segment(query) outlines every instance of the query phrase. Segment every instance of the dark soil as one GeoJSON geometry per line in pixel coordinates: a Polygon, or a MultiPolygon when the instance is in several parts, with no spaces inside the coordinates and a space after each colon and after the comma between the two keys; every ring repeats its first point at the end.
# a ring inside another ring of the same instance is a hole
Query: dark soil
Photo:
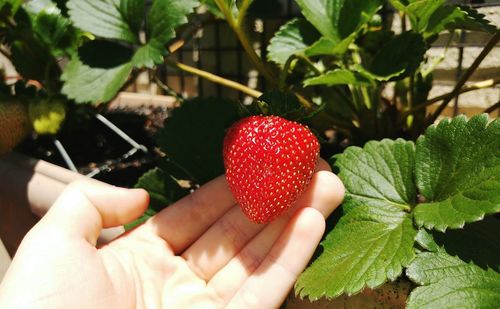
{"type": "Polygon", "coordinates": [[[66,168],[68,167],[54,144],[54,137],[61,142],[80,173],[86,175],[99,168],[99,173],[92,178],[119,186],[133,187],[139,177],[151,168],[155,167],[160,153],[156,146],[155,135],[162,125],[169,112],[165,108],[151,107],[141,107],[134,110],[128,109],[103,111],[99,113],[117,126],[138,143],[147,147],[148,153],[139,150],[129,157],[124,158],[125,154],[130,151],[133,147],[111,130],[95,118],[96,108],[78,106],[70,109],[63,127],[57,136],[39,136],[33,135],[26,139],[16,150],[21,153],[32,157],[41,159],[66,168]]]}

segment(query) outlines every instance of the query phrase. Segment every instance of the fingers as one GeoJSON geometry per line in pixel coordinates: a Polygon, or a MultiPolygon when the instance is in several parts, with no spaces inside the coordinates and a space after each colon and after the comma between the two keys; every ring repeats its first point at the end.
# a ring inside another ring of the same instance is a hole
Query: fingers
{"type": "Polygon", "coordinates": [[[206,184],[191,194],[165,209],[156,215],[141,228],[153,229],[155,233],[166,241],[170,245],[173,252],[177,254],[183,251],[201,235],[219,218],[235,205],[234,199],[226,181],[225,176],[220,176],[206,184]]]}
{"type": "Polygon", "coordinates": [[[223,304],[227,304],[229,301],[248,278],[260,265],[271,249],[283,230],[289,222],[289,218],[281,217],[264,228],[264,230],[258,234],[233,258],[219,271],[208,282],[207,287],[213,290],[223,304]]]}
{"type": "Polygon", "coordinates": [[[38,228],[55,227],[61,229],[64,234],[73,237],[85,238],[90,243],[95,245],[100,232],[102,228],[114,227],[128,223],[139,217],[147,208],[149,201],[149,197],[146,191],[139,189],[125,189],[112,186],[91,181],[76,181],[68,186],[47,213],[38,224],[38,228]]]}
{"type": "MultiPolygon", "coordinates": [[[[258,225],[250,222],[241,211],[237,205],[216,222],[213,226],[182,254],[187,261],[198,275],[206,280],[210,279],[218,272],[258,233],[264,229],[265,225],[258,225]]],[[[335,175],[327,171],[320,171],[315,173],[308,188],[296,203],[293,209],[277,220],[286,223],[296,210],[305,207],[312,207],[317,209],[326,218],[341,202],[343,198],[344,190],[341,182],[335,175]]],[[[284,228],[284,223],[280,228],[284,228]]]]}
{"type": "Polygon", "coordinates": [[[281,234],[269,253],[265,257],[260,265],[238,290],[228,303],[228,308],[276,308],[281,305],[292,287],[298,276],[306,266],[317,246],[325,230],[325,224],[324,217],[317,210],[310,208],[304,208],[298,212],[288,224],[281,234]]]}

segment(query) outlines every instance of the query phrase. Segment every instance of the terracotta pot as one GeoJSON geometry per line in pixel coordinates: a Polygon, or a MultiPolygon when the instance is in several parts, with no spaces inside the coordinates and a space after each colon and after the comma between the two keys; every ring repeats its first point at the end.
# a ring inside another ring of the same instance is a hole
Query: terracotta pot
{"type": "MultiPolygon", "coordinates": [[[[0,237],[10,255],[13,256],[20,242],[29,229],[43,216],[68,184],[79,179],[89,179],[84,176],[44,161],[30,158],[14,153],[10,153],[0,157],[0,237]]],[[[104,230],[99,241],[106,242],[123,232],[122,228],[104,230]]]]}

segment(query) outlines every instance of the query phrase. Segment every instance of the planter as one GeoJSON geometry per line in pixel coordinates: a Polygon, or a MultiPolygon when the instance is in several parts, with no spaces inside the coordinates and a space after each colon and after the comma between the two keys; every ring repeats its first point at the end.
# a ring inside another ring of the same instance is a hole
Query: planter
{"type": "Polygon", "coordinates": [[[348,308],[358,308],[403,309],[405,305],[408,296],[412,288],[412,285],[408,280],[400,279],[393,282],[389,282],[374,290],[366,289],[360,293],[352,296],[342,295],[337,298],[331,300],[323,299],[313,302],[306,299],[300,299],[292,292],[287,299],[283,307],[289,309],[315,309],[348,308]]]}
{"type": "MultiPolygon", "coordinates": [[[[11,257],[15,252],[19,244],[26,233],[47,211],[68,184],[79,179],[88,179],[81,175],[44,161],[30,158],[14,153],[10,153],[0,157],[0,238],[11,257]]],[[[105,242],[115,237],[122,232],[122,228],[104,230],[99,241],[105,242]]]]}

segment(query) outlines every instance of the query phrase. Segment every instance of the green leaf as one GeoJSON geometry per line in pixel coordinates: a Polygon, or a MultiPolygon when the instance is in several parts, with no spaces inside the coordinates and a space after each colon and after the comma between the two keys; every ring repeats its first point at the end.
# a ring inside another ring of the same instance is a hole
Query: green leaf
{"type": "Polygon", "coordinates": [[[133,33],[137,34],[139,31],[144,18],[145,4],[145,0],[120,0],[119,3],[120,7],[120,11],[125,21],[126,21],[133,33]]]}
{"type": "Polygon", "coordinates": [[[189,194],[189,190],[181,187],[177,181],[171,176],[159,168],[154,169],[149,171],[140,178],[134,188],[143,188],[150,194],[150,203],[147,211],[137,220],[124,226],[128,230],[141,224],[161,210],[181,199],[183,197],[189,194]]]}
{"type": "Polygon", "coordinates": [[[146,222],[149,218],[153,217],[156,213],[153,209],[149,208],[148,208],[141,217],[134,221],[124,225],[125,232],[126,231],[128,231],[146,222]]]}
{"type": "Polygon", "coordinates": [[[443,120],[438,125],[430,127],[425,134],[417,141],[416,167],[416,181],[421,194],[426,199],[426,203],[419,204],[414,211],[416,221],[418,225],[443,231],[449,228],[460,228],[466,223],[481,220],[485,215],[500,212],[500,120],[496,119],[489,123],[487,115],[478,115],[469,120],[462,116],[449,120],[443,120]]]}
{"type": "Polygon", "coordinates": [[[201,0],[200,2],[204,5],[205,5],[209,12],[211,13],[218,18],[222,19],[226,19],[224,15],[214,0],[201,0]]]}
{"type": "Polygon", "coordinates": [[[404,10],[408,15],[409,18],[412,25],[412,29],[416,31],[420,31],[425,28],[430,18],[434,12],[443,6],[446,1],[444,0],[421,0],[417,1],[410,1],[409,5],[404,10]]]}
{"type": "Polygon", "coordinates": [[[342,69],[337,69],[327,72],[320,76],[307,79],[304,82],[304,86],[325,85],[329,86],[338,85],[370,85],[371,81],[367,78],[359,73],[355,71],[348,70],[342,69]]]}
{"type": "Polygon", "coordinates": [[[344,39],[359,31],[362,27],[370,22],[375,14],[381,9],[384,1],[380,0],[344,0],[344,4],[340,13],[338,26],[340,38],[344,39]]]}
{"type": "Polygon", "coordinates": [[[158,212],[165,208],[169,205],[177,201],[188,194],[189,194],[189,190],[182,188],[174,178],[159,168],[155,168],[142,176],[138,181],[135,187],[147,190],[150,196],[150,208],[158,212]]]}
{"type": "Polygon", "coordinates": [[[493,33],[497,28],[485,19],[485,15],[479,13],[474,9],[469,7],[449,6],[445,6],[438,8],[429,19],[425,29],[425,36],[428,37],[439,33],[445,30],[451,31],[456,29],[460,29],[493,33]]]}
{"type": "Polygon", "coordinates": [[[199,2],[195,0],[155,0],[149,13],[148,20],[148,25],[150,40],[148,43],[157,48],[163,48],[166,43],[175,37],[175,28],[188,22],[187,15],[191,14],[194,8],[198,6],[199,2]]]}
{"type": "Polygon", "coordinates": [[[70,17],[76,26],[97,36],[104,38],[121,40],[133,43],[137,43],[137,34],[133,32],[125,17],[129,17],[138,12],[128,11],[121,11],[121,9],[136,9],[137,7],[133,5],[120,6],[120,0],[70,0],[67,4],[70,17]]]}
{"type": "Polygon", "coordinates": [[[329,55],[338,56],[344,54],[348,49],[351,43],[353,43],[356,36],[352,35],[337,43],[331,39],[324,37],[321,38],[312,45],[305,50],[305,54],[310,57],[317,56],[325,55],[329,55]]]}
{"type": "Polygon", "coordinates": [[[111,100],[118,92],[127,80],[132,70],[132,63],[125,63],[111,69],[90,67],[81,62],[78,57],[74,57],[67,65],[61,78],[65,83],[61,92],[79,103],[85,103],[89,102],[97,104],[111,100]]]}
{"type": "Polygon", "coordinates": [[[198,184],[202,184],[220,175],[224,174],[224,168],[222,154],[222,147],[226,129],[230,127],[235,121],[239,119],[239,110],[237,102],[216,98],[198,98],[184,103],[172,112],[172,116],[166,119],[164,127],[160,132],[158,142],[162,150],[169,156],[171,160],[183,167],[189,174],[193,176],[198,184]]]}
{"type": "Polygon", "coordinates": [[[306,114],[304,108],[300,103],[297,97],[294,93],[288,92],[282,92],[278,90],[274,90],[269,92],[264,93],[251,107],[255,107],[253,115],[260,115],[262,114],[279,116],[290,120],[297,121],[303,118],[306,114]]]}
{"type": "Polygon", "coordinates": [[[322,297],[333,298],[345,293],[349,295],[356,294],[366,287],[376,288],[388,280],[394,280],[401,275],[403,267],[408,265],[414,257],[413,245],[416,232],[413,227],[411,217],[396,207],[388,205],[373,207],[373,205],[360,205],[343,217],[322,243],[323,252],[299,278],[295,287],[298,294],[302,297],[307,296],[312,300],[316,300],[322,297]]]}
{"type": "Polygon", "coordinates": [[[451,256],[442,251],[434,253],[427,252],[420,253],[407,270],[407,276],[416,283],[424,286],[414,289],[409,298],[407,304],[407,309],[418,308],[496,308],[500,302],[500,274],[490,269],[484,270],[477,266],[472,264],[468,264],[456,257],[451,256]]]}
{"type": "Polygon", "coordinates": [[[397,0],[389,0],[389,3],[395,8],[400,11],[405,11],[406,7],[406,6],[408,3],[408,1],[406,0],[401,0],[403,1],[397,0]]]}
{"type": "Polygon", "coordinates": [[[313,300],[323,297],[333,298],[343,293],[354,294],[366,287],[374,288],[389,280],[394,280],[401,274],[403,267],[407,266],[414,258],[413,246],[416,234],[409,211],[416,196],[413,173],[415,149],[412,142],[384,140],[380,142],[368,142],[364,148],[350,147],[343,154],[337,155],[335,166],[340,169],[339,175],[346,188],[346,198],[342,207],[346,214],[328,235],[322,244],[323,252],[299,278],[296,288],[301,297],[306,296],[313,300]]]}
{"type": "Polygon", "coordinates": [[[426,230],[421,228],[418,232],[415,240],[421,247],[429,251],[433,252],[437,252],[441,249],[437,243],[436,243],[432,234],[426,230]]]}
{"type": "Polygon", "coordinates": [[[303,14],[310,23],[314,25],[321,34],[337,43],[357,32],[366,24],[370,21],[373,16],[382,6],[382,1],[378,0],[351,0],[347,1],[343,0],[296,0],[303,14]]]}
{"type": "Polygon", "coordinates": [[[490,267],[496,270],[500,270],[500,236],[500,220],[492,216],[487,216],[484,220],[466,225],[463,229],[449,230],[444,233],[433,231],[433,237],[436,243],[440,246],[449,254],[458,256],[464,261],[468,262],[470,261],[483,268],[490,267]]]}
{"type": "Polygon", "coordinates": [[[39,39],[50,49],[52,54],[57,57],[69,55],[75,51],[78,45],[78,38],[79,34],[78,30],[74,28],[70,20],[61,15],[60,11],[54,6],[43,10],[36,15],[33,21],[33,31],[37,34],[39,39]]]}
{"type": "Polygon", "coordinates": [[[169,53],[166,44],[176,36],[175,28],[188,22],[187,16],[193,12],[193,9],[199,5],[198,1],[192,0],[155,0],[149,13],[147,22],[149,31],[148,34],[149,41],[138,49],[132,60],[133,65],[138,68],[143,67],[152,68],[157,64],[162,64],[165,55],[169,53]]]}
{"type": "Polygon", "coordinates": [[[368,142],[363,149],[358,147],[350,147],[342,154],[337,156],[337,161],[335,164],[340,170],[339,176],[342,180],[347,189],[346,198],[347,204],[344,204],[344,208],[349,209],[356,205],[365,204],[373,205],[375,207],[382,205],[391,205],[405,211],[409,211],[416,201],[416,189],[413,178],[414,174],[415,148],[413,143],[399,139],[395,141],[389,140],[384,140],[380,142],[368,142]]]}
{"type": "Polygon", "coordinates": [[[143,67],[152,68],[157,64],[162,63],[164,59],[163,50],[150,44],[146,44],[137,49],[132,59],[132,63],[135,67],[139,68],[143,67]]]}
{"type": "Polygon", "coordinates": [[[276,63],[282,66],[286,63],[290,56],[303,53],[307,48],[319,39],[320,35],[312,25],[304,19],[293,19],[281,27],[270,41],[268,48],[268,60],[276,63]]]}
{"type": "Polygon", "coordinates": [[[0,9],[4,9],[3,8],[8,5],[9,7],[9,11],[11,15],[15,15],[18,9],[20,8],[24,1],[22,0],[0,0],[0,9]]]}
{"type": "Polygon", "coordinates": [[[384,45],[374,57],[368,71],[370,72],[372,77],[381,81],[385,81],[396,78],[402,78],[410,73],[415,71],[423,60],[424,55],[426,51],[426,45],[421,35],[411,32],[405,32],[394,37],[384,45]]]}

